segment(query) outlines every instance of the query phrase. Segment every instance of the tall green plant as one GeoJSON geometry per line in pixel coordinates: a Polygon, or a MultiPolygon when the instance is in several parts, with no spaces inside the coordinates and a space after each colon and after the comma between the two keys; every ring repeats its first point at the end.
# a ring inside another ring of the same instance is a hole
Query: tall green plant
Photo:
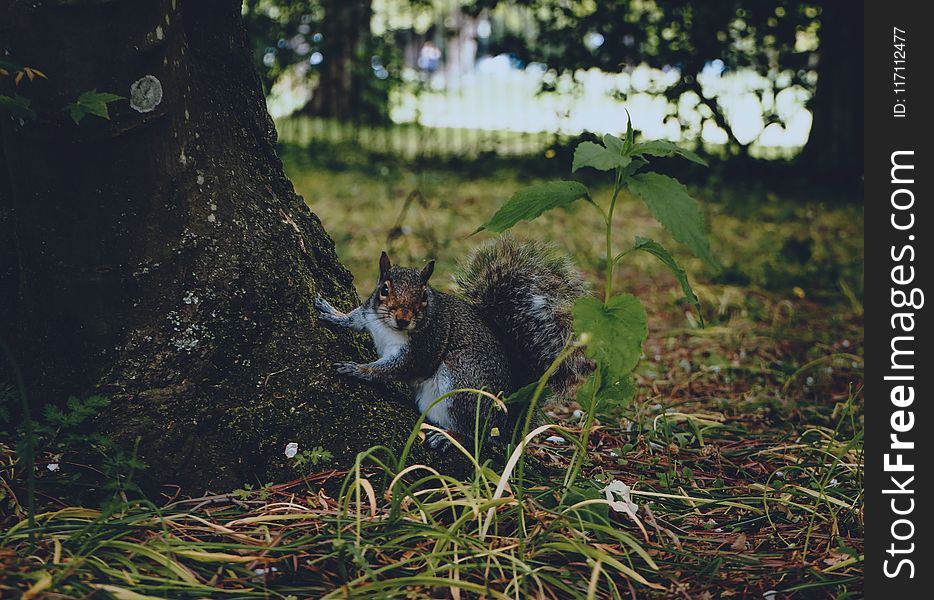
{"type": "MultiPolygon", "coordinates": [[[[587,418],[565,479],[565,489],[569,490],[574,484],[584,459],[595,414],[610,406],[626,406],[635,393],[631,375],[642,354],[642,345],[647,336],[646,312],[641,302],[631,294],[614,292],[614,271],[622,258],[635,251],[643,251],[655,256],[673,273],[703,326],[699,302],[684,271],[667,249],[654,240],[637,235],[631,247],[615,254],[613,217],[621,191],[625,189],[643,201],[654,216],[673,237],[715,268],[720,266],[711,253],[700,206],[676,179],[658,173],[643,171],[651,157],[677,156],[705,166],[707,162],[696,154],[667,141],[659,140],[636,143],[630,119],[624,140],[607,133],[601,143],[581,142],[575,150],[571,172],[587,167],[614,174],[613,194],[607,206],[602,206],[595,201],[586,186],[576,181],[554,181],[523,189],[513,195],[478,231],[504,232],[522,221],[533,220],[549,210],[566,207],[582,199],[601,213],[605,224],[605,287],[602,301],[590,296],[579,299],[573,308],[574,332],[586,353],[598,366],[577,393],[578,401],[587,408],[587,418]]],[[[526,420],[523,437],[527,434],[530,421],[526,420]]]]}

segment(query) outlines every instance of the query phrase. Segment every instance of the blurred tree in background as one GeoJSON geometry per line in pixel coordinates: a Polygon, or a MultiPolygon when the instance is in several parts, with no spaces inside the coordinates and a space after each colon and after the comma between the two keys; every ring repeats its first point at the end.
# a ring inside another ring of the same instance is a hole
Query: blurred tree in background
{"type": "Polygon", "coordinates": [[[310,115],[371,123],[384,123],[388,121],[389,92],[394,83],[389,76],[390,72],[376,57],[384,56],[387,63],[395,63],[395,45],[391,37],[372,35],[371,24],[373,13],[371,0],[246,0],[243,7],[244,19],[253,48],[257,67],[267,91],[277,82],[294,87],[305,84],[308,91],[304,104],[296,108],[310,115]]]}
{"type": "MultiPolygon", "coordinates": [[[[862,170],[862,11],[841,1],[727,0],[716,2],[621,0],[602,2],[581,0],[248,0],[243,9],[258,66],[269,95],[272,115],[302,114],[356,124],[418,123],[441,128],[505,131],[504,123],[519,126],[514,118],[480,123],[479,113],[498,113],[505,101],[532,102],[494,79],[470,80],[483,68],[492,73],[492,63],[539,79],[539,93],[591,95],[580,90],[605,75],[598,86],[613,88],[612,76],[653,68],[649,83],[607,89],[604,93],[631,110],[636,121],[646,113],[631,106],[637,95],[651,94],[665,101],[660,127],[670,139],[699,144],[733,162],[744,164],[756,147],[774,145],[775,134],[799,131],[794,143],[800,174],[836,183],[858,183],[862,170]],[[483,88],[474,94],[496,98],[487,106],[465,98],[464,89],[472,85],[483,88]],[[441,66],[430,66],[424,57],[437,46],[441,66]],[[788,111],[789,101],[810,111],[802,124],[800,110],[788,111]],[[434,106],[410,98],[434,96],[434,106]],[[439,96],[462,100],[445,104],[439,96]],[[451,115],[477,112],[468,118],[451,115]]],[[[524,130],[577,135],[594,127],[542,117],[543,125],[526,125],[524,130]]],[[[533,114],[532,107],[514,110],[518,115],[533,114]]],[[[620,120],[608,114],[603,121],[620,120]]]]}
{"type": "MultiPolygon", "coordinates": [[[[688,94],[704,107],[719,128],[727,133],[729,155],[746,155],[751,141],[738,139],[718,97],[710,93],[700,84],[699,76],[714,60],[717,68],[727,71],[751,68],[768,82],[757,89],[766,123],[782,123],[773,99],[778,92],[796,85],[811,91],[814,120],[806,154],[824,173],[850,179],[861,175],[862,155],[862,7],[832,0],[799,3],[786,0],[734,0],[713,2],[621,0],[606,2],[555,0],[517,0],[510,4],[527,5],[535,14],[537,28],[507,39],[517,46],[504,45],[503,50],[519,54],[562,71],[596,68],[610,72],[644,62],[659,68],[676,68],[682,73],[678,83],[663,91],[674,104],[688,94]]],[[[492,8],[503,3],[498,0],[477,1],[492,8]]]]}

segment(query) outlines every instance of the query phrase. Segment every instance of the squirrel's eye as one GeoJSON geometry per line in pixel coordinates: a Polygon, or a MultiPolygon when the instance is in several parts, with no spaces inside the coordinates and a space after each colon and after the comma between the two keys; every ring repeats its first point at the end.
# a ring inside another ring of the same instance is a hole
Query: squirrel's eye
{"type": "Polygon", "coordinates": [[[425,303],[428,301],[428,293],[426,289],[422,294],[422,302],[425,303]]]}
{"type": "Polygon", "coordinates": [[[381,288],[380,289],[380,295],[384,297],[387,297],[389,293],[389,289],[387,284],[383,284],[381,288]]]}

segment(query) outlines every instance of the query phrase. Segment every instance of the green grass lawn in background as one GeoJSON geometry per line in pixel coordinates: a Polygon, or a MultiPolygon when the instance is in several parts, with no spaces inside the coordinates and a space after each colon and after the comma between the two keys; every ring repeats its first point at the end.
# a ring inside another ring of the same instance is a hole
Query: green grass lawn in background
{"type": "MultiPolygon", "coordinates": [[[[375,164],[372,169],[329,170],[311,162],[297,152],[288,152],[284,163],[297,191],[320,218],[336,244],[340,260],[354,273],[359,294],[370,295],[380,252],[387,249],[396,263],[412,265],[437,259],[436,272],[448,276],[458,260],[491,235],[487,233],[467,237],[517,190],[534,182],[513,171],[497,169],[481,177],[467,177],[450,171],[428,170],[421,172],[375,164]],[[409,195],[419,192],[400,223],[405,234],[389,238],[409,195]]],[[[775,298],[793,300],[814,297],[826,305],[846,304],[854,311],[862,289],[863,223],[861,205],[828,206],[818,197],[777,197],[772,193],[718,187],[694,191],[705,210],[713,253],[727,266],[719,275],[671,239],[639,200],[624,195],[616,211],[617,237],[621,245],[639,234],[658,240],[671,250],[699,286],[717,282],[737,284],[776,293],[775,298]]],[[[601,217],[577,205],[518,227],[514,234],[525,238],[547,239],[568,250],[597,289],[601,289],[604,268],[592,258],[604,254],[601,217]]],[[[678,297],[678,287],[650,256],[638,254],[621,264],[628,271],[617,283],[625,292],[651,285],[678,297]]],[[[650,317],[668,309],[650,296],[642,300],[653,307],[650,317]]],[[[596,187],[594,194],[608,196],[612,189],[596,187]]],[[[565,169],[555,164],[555,178],[564,177],[565,169]]]]}

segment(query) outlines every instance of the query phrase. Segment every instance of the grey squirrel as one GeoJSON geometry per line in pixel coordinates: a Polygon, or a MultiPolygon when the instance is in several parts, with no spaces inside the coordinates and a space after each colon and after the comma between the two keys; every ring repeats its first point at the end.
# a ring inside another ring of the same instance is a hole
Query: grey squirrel
{"type": "MultiPolygon", "coordinates": [[[[474,437],[478,396],[474,393],[459,393],[431,406],[436,399],[452,390],[466,388],[508,394],[540,378],[567,344],[572,333],[571,307],[576,299],[587,293],[587,286],[569,259],[542,242],[520,242],[509,236],[503,236],[477,249],[454,278],[459,296],[443,293],[428,285],[435,263],[431,260],[422,270],[393,266],[385,251],[380,255],[377,288],[363,304],[345,315],[319,296],[316,301],[320,320],[371,334],[380,359],[367,364],[347,362],[334,364],[339,372],[366,380],[400,380],[408,385],[421,412],[428,412],[426,420],[466,441],[474,437]]],[[[574,351],[551,377],[548,385],[557,397],[567,397],[594,366],[579,349],[574,351]]],[[[510,420],[486,398],[480,397],[481,422],[502,429],[510,420]]],[[[431,447],[444,449],[447,445],[446,436],[433,432],[426,438],[431,447]]]]}

